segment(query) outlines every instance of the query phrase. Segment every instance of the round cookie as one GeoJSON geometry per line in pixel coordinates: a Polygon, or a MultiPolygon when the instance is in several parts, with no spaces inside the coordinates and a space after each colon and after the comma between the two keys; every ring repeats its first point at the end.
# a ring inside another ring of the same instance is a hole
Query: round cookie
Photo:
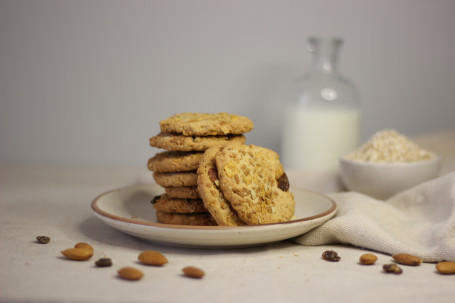
{"type": "Polygon", "coordinates": [[[234,226],[245,225],[245,223],[241,220],[237,214],[232,208],[229,202],[224,197],[219,187],[219,181],[215,158],[216,154],[220,151],[221,147],[214,147],[205,151],[197,171],[198,179],[197,178],[199,193],[206,207],[219,226],[234,226]]]}
{"type": "Polygon", "coordinates": [[[203,213],[189,214],[183,214],[169,213],[160,211],[156,211],[156,216],[158,221],[165,224],[186,225],[193,225],[212,226],[216,225],[216,223],[208,212],[203,213]]]}
{"type": "Polygon", "coordinates": [[[153,205],[156,210],[171,213],[195,213],[208,212],[204,205],[203,201],[200,199],[182,199],[169,197],[167,194],[160,195],[162,196],[154,201],[153,205]]]}
{"type": "Polygon", "coordinates": [[[161,133],[151,138],[150,139],[150,146],[164,149],[170,151],[204,151],[209,148],[214,146],[225,145],[230,142],[234,142],[245,143],[247,138],[243,135],[235,135],[213,136],[196,137],[192,136],[185,136],[180,134],[172,133],[161,133]]]}
{"type": "Polygon", "coordinates": [[[233,134],[242,134],[250,131],[254,128],[254,124],[249,118],[242,116],[226,113],[180,113],[172,116],[160,122],[160,127],[162,132],[169,132],[180,133],[186,136],[207,136],[233,134]]]}
{"type": "Polygon", "coordinates": [[[174,198],[189,199],[200,199],[200,197],[197,186],[180,186],[178,187],[172,186],[168,187],[165,187],[165,191],[167,195],[174,198]]]}
{"type": "Polygon", "coordinates": [[[262,224],[283,222],[291,219],[294,214],[295,207],[295,203],[293,195],[289,190],[289,182],[280,162],[278,154],[267,148],[251,145],[229,145],[216,154],[216,162],[218,173],[220,180],[220,187],[225,197],[230,203],[232,207],[243,221],[248,224],[262,224]]]}
{"type": "Polygon", "coordinates": [[[202,152],[187,152],[169,151],[165,151],[156,154],[148,160],[148,169],[155,172],[177,172],[192,171],[197,170],[198,167],[203,154],[202,152]]]}
{"type": "Polygon", "coordinates": [[[197,186],[197,174],[195,170],[190,172],[160,173],[153,173],[153,177],[156,183],[164,187],[168,187],[175,186],[173,187],[188,186],[197,186]]]}

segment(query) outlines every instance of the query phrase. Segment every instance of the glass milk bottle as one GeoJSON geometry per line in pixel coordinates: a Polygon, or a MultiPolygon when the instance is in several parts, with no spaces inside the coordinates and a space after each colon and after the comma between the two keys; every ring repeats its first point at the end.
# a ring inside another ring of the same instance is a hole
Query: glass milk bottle
{"type": "Polygon", "coordinates": [[[281,158],[285,167],[291,169],[296,169],[311,172],[338,172],[338,158],[342,155],[358,148],[360,120],[360,111],[357,94],[353,85],[345,78],[338,73],[336,66],[339,49],[342,43],[342,39],[324,39],[312,37],[309,41],[309,50],[312,57],[312,62],[309,72],[305,75],[292,87],[285,110],[281,149],[281,158]]]}

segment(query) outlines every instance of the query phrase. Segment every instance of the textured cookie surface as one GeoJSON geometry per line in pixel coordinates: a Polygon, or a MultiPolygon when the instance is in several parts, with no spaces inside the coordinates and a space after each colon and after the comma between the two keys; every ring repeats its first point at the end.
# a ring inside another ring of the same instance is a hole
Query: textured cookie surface
{"type": "Polygon", "coordinates": [[[156,154],[148,160],[148,169],[155,172],[177,172],[190,171],[197,170],[198,167],[203,154],[202,152],[185,152],[169,151],[165,151],[156,154]]]}
{"type": "Polygon", "coordinates": [[[176,187],[185,186],[197,186],[197,174],[195,170],[190,172],[165,173],[153,173],[153,177],[156,183],[164,187],[168,187],[172,186],[176,187]]]}
{"type": "Polygon", "coordinates": [[[163,132],[151,138],[150,139],[150,146],[164,149],[170,151],[204,151],[209,148],[214,146],[225,145],[231,142],[245,143],[247,138],[243,135],[233,135],[211,136],[185,136],[180,134],[172,133],[163,133],[163,132]]]}
{"type": "Polygon", "coordinates": [[[261,147],[252,145],[248,146],[244,145],[229,145],[222,149],[216,156],[216,162],[218,173],[220,180],[220,187],[225,197],[242,220],[248,224],[262,224],[282,222],[290,220],[294,214],[295,207],[295,203],[293,195],[289,190],[289,182],[280,162],[278,154],[271,150],[261,147]]]}
{"type": "Polygon", "coordinates": [[[169,197],[166,193],[159,198],[154,201],[153,205],[156,210],[171,213],[195,213],[208,212],[204,205],[203,201],[200,199],[182,199],[169,197]]]}
{"type": "Polygon", "coordinates": [[[200,195],[203,200],[206,207],[218,225],[225,226],[234,226],[245,225],[245,223],[241,220],[237,214],[232,208],[229,202],[224,197],[219,187],[219,181],[215,158],[216,154],[220,151],[221,147],[214,147],[205,151],[199,167],[197,171],[198,177],[197,181],[200,195]]]}
{"type": "Polygon", "coordinates": [[[216,223],[208,212],[204,213],[188,214],[182,214],[170,213],[158,211],[156,213],[157,220],[162,223],[168,224],[185,225],[194,225],[211,226],[216,225],[216,223]]]}
{"type": "Polygon", "coordinates": [[[254,128],[254,124],[249,118],[242,116],[226,113],[180,113],[172,116],[160,122],[160,127],[162,132],[169,132],[180,133],[186,136],[201,136],[235,134],[242,134],[250,131],[254,128]]]}
{"type": "Polygon", "coordinates": [[[197,186],[180,186],[178,187],[172,186],[168,187],[165,187],[165,191],[167,195],[174,198],[191,199],[199,199],[200,197],[199,193],[198,188],[197,186]]]}

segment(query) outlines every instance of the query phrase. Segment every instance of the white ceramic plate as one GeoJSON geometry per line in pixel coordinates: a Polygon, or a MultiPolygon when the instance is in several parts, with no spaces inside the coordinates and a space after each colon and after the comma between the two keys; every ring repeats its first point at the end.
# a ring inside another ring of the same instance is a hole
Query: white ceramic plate
{"type": "Polygon", "coordinates": [[[196,226],[174,225],[158,223],[155,214],[155,210],[151,202],[154,197],[163,193],[163,188],[155,184],[141,184],[115,189],[102,194],[93,200],[91,206],[96,216],[109,226],[131,235],[165,244],[181,246],[200,247],[213,247],[217,248],[228,247],[245,247],[271,243],[287,239],[303,234],[327,221],[335,214],[337,207],[334,201],[321,194],[297,188],[290,188],[295,196],[296,206],[295,213],[296,219],[283,223],[236,227],[214,226],[196,226]]]}

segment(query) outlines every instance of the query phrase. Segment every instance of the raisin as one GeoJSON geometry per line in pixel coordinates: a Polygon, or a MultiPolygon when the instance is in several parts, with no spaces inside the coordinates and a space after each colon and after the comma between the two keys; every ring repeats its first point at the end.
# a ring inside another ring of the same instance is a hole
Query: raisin
{"type": "Polygon", "coordinates": [[[48,244],[50,242],[50,238],[46,236],[37,236],[36,239],[38,243],[43,244],[48,244]]]}
{"type": "Polygon", "coordinates": [[[216,168],[212,168],[208,171],[208,175],[212,183],[215,183],[216,180],[218,180],[218,172],[216,168]]]}
{"type": "Polygon", "coordinates": [[[95,262],[95,265],[98,267],[108,267],[112,266],[112,260],[109,258],[101,258],[99,259],[95,262]]]}
{"type": "Polygon", "coordinates": [[[336,252],[332,250],[327,250],[329,251],[326,251],[322,254],[322,258],[327,261],[336,262],[337,262],[341,259],[336,252]]]}
{"type": "Polygon", "coordinates": [[[287,192],[290,186],[288,178],[286,174],[284,172],[282,176],[278,178],[277,183],[278,181],[278,188],[279,188],[283,191],[287,192]]]}
{"type": "Polygon", "coordinates": [[[397,265],[392,263],[390,264],[384,264],[383,267],[384,272],[389,273],[397,274],[401,274],[402,273],[402,269],[397,265]]]}
{"type": "Polygon", "coordinates": [[[154,204],[158,201],[157,200],[161,198],[161,195],[159,195],[155,196],[152,200],[151,203],[154,204]]]}

